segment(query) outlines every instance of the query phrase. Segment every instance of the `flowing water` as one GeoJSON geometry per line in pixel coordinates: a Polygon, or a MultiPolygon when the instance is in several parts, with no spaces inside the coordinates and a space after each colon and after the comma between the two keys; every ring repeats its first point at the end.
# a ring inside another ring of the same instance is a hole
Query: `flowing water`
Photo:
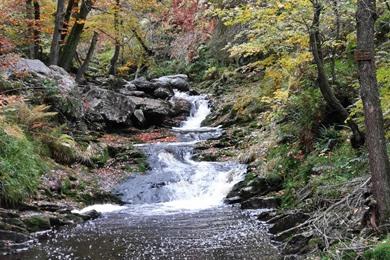
{"type": "Polygon", "coordinates": [[[277,250],[272,246],[265,227],[251,216],[251,212],[243,212],[237,208],[223,204],[223,200],[234,184],[243,179],[246,170],[246,166],[233,162],[197,162],[192,159],[194,143],[213,138],[217,138],[223,133],[221,128],[201,127],[201,123],[211,113],[208,102],[205,96],[191,96],[177,91],[175,97],[188,99],[192,104],[191,114],[181,127],[172,129],[177,135],[178,142],[138,145],[146,153],[151,168],[147,174],[134,176],[119,186],[116,191],[127,204],[123,206],[109,205],[95,205],[82,210],[82,212],[94,209],[103,213],[103,217],[75,227],[67,227],[53,234],[39,244],[11,258],[15,259],[278,259],[277,250]]]}

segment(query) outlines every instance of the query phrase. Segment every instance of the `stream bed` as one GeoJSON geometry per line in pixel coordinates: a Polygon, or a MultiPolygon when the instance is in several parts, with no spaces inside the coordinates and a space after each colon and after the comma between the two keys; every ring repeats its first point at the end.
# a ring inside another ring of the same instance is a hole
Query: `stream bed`
{"type": "Polygon", "coordinates": [[[233,162],[199,162],[192,159],[194,144],[212,138],[218,138],[223,132],[222,128],[200,127],[202,123],[211,112],[206,96],[190,96],[184,93],[177,92],[175,96],[189,100],[192,105],[191,114],[181,127],[172,129],[177,135],[177,142],[171,143],[144,144],[138,146],[147,154],[150,169],[146,174],[133,176],[117,187],[116,191],[127,204],[123,206],[107,205],[95,205],[83,210],[95,209],[103,214],[101,218],[73,227],[66,227],[49,235],[46,239],[19,254],[7,257],[7,259],[278,259],[278,252],[271,243],[266,227],[256,219],[252,211],[243,211],[233,206],[224,205],[223,201],[226,195],[235,184],[243,179],[246,172],[246,166],[233,162]]]}

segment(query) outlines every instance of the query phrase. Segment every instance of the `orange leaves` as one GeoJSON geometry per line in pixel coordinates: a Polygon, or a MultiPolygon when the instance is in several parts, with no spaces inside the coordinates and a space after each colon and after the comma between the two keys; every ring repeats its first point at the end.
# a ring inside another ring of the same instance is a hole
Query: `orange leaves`
{"type": "Polygon", "coordinates": [[[156,131],[154,132],[142,133],[138,135],[135,136],[135,139],[138,141],[145,143],[167,142],[173,142],[177,141],[177,138],[174,136],[168,134],[161,131],[156,131]]]}

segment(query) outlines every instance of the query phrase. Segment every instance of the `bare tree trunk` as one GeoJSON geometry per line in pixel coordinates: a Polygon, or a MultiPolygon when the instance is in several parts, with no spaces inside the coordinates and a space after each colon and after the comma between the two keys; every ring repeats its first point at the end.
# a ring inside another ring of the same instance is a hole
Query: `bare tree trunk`
{"type": "Polygon", "coordinates": [[[354,148],[361,147],[364,143],[364,135],[360,131],[356,123],[350,118],[348,112],[343,106],[337,98],[334,93],[325,70],[319,28],[320,22],[320,18],[322,7],[318,1],[319,0],[313,0],[314,13],[313,22],[312,26],[310,30],[310,43],[313,56],[317,67],[318,75],[318,81],[321,92],[326,102],[342,116],[343,120],[347,120],[348,125],[352,131],[353,134],[351,139],[351,143],[354,148]]]}
{"type": "Polygon", "coordinates": [[[144,50],[148,56],[153,56],[155,54],[154,51],[147,46],[144,41],[135,29],[132,29],[132,31],[134,35],[138,41],[141,45],[144,50]]]}
{"type": "Polygon", "coordinates": [[[29,58],[32,59],[34,58],[34,38],[33,34],[34,28],[34,17],[33,4],[32,0],[26,0],[26,9],[27,29],[27,34],[28,52],[29,58]]]}
{"type": "Polygon", "coordinates": [[[60,47],[61,35],[61,31],[63,24],[64,7],[65,5],[64,0],[57,0],[57,8],[55,20],[55,25],[51,44],[50,55],[50,65],[58,65],[60,47]]]}
{"type": "Polygon", "coordinates": [[[69,0],[68,3],[64,16],[63,25],[61,31],[61,44],[64,44],[65,42],[66,37],[68,34],[68,32],[69,24],[72,13],[73,10],[78,7],[79,1],[80,0],[69,0]]]}
{"type": "Polygon", "coordinates": [[[94,54],[95,49],[97,44],[99,34],[96,32],[94,32],[90,45],[88,52],[85,59],[83,63],[79,69],[76,77],[76,81],[79,82],[83,80],[84,79],[84,75],[94,54]]]}
{"type": "MultiPolygon", "coordinates": [[[[341,40],[340,39],[341,24],[340,17],[339,3],[337,2],[340,0],[332,0],[332,5],[333,12],[335,16],[335,24],[336,28],[334,40],[337,41],[341,40]]],[[[335,85],[337,81],[337,77],[335,68],[336,66],[337,46],[338,45],[334,46],[333,45],[331,52],[332,57],[331,58],[331,68],[332,80],[332,84],[335,85]]]]}
{"type": "Polygon", "coordinates": [[[62,50],[60,56],[59,65],[65,69],[69,70],[72,64],[73,59],[75,55],[80,38],[83,31],[86,19],[92,7],[92,0],[82,0],[79,13],[77,15],[76,21],[72,28],[72,29],[62,50]]]}
{"type": "Polygon", "coordinates": [[[42,52],[41,43],[41,27],[41,23],[40,19],[41,19],[40,5],[38,0],[34,0],[33,4],[34,10],[34,28],[33,32],[34,48],[34,58],[40,58],[42,52]]]}
{"type": "Polygon", "coordinates": [[[119,30],[119,23],[120,23],[119,19],[120,4],[120,0],[116,0],[116,3],[114,15],[114,27],[116,35],[115,36],[115,50],[113,55],[110,61],[110,65],[109,72],[110,75],[116,75],[116,64],[117,64],[120,53],[120,49],[121,47],[119,37],[120,37],[119,30]]]}
{"type": "Polygon", "coordinates": [[[377,201],[379,213],[379,219],[381,223],[389,222],[390,216],[390,167],[389,158],[387,153],[383,116],[380,103],[379,93],[376,76],[374,40],[375,38],[375,30],[374,25],[376,18],[376,5],[375,0],[358,0],[357,21],[357,50],[355,56],[358,63],[359,79],[361,87],[361,95],[364,105],[366,132],[367,130],[367,143],[369,155],[370,172],[372,176],[373,190],[377,201]]]}

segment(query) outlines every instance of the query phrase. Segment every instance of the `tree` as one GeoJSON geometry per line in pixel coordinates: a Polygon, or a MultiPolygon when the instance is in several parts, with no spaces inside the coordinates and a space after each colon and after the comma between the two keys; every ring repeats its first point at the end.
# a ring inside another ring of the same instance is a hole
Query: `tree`
{"type": "Polygon", "coordinates": [[[65,3],[64,0],[57,0],[57,9],[56,13],[54,30],[52,40],[50,52],[50,59],[49,63],[52,65],[56,65],[58,64],[60,48],[61,37],[61,33],[63,24],[64,14],[64,7],[65,3]]]}
{"type": "Polygon", "coordinates": [[[361,96],[364,107],[365,120],[367,144],[369,155],[369,160],[370,170],[372,177],[373,191],[375,195],[377,202],[379,214],[379,221],[383,223],[388,222],[390,218],[390,167],[389,158],[387,152],[384,130],[383,116],[381,108],[378,88],[376,76],[375,53],[374,45],[375,33],[374,25],[376,18],[376,5],[375,0],[358,0],[358,5],[356,17],[357,21],[357,48],[355,56],[358,63],[358,70],[361,89],[361,96]]]}
{"type": "Polygon", "coordinates": [[[116,66],[120,53],[121,46],[120,39],[119,26],[120,20],[119,16],[120,8],[120,0],[116,0],[116,4],[114,8],[114,20],[115,40],[115,48],[114,53],[110,61],[110,65],[109,72],[110,75],[116,75],[116,70],[117,72],[116,66]]]}
{"type": "Polygon", "coordinates": [[[94,32],[90,45],[89,49],[85,59],[83,63],[79,69],[76,77],[76,81],[79,82],[83,80],[84,79],[84,75],[94,54],[98,39],[99,35],[97,32],[94,32]]]}
{"type": "Polygon", "coordinates": [[[329,82],[328,76],[325,69],[324,62],[324,58],[322,48],[322,44],[319,27],[320,27],[320,19],[322,8],[321,4],[319,0],[311,0],[313,5],[313,20],[312,25],[309,32],[310,36],[310,40],[311,50],[313,54],[314,60],[317,67],[318,77],[318,83],[322,94],[324,98],[328,105],[337,111],[347,123],[352,131],[353,135],[351,141],[353,147],[358,148],[364,144],[364,135],[360,131],[357,124],[350,118],[349,113],[340,102],[335,95],[329,82]]]}
{"type": "Polygon", "coordinates": [[[39,58],[41,52],[40,41],[40,18],[41,15],[40,10],[40,4],[38,0],[26,0],[26,7],[27,29],[28,27],[27,33],[27,37],[29,40],[29,54],[30,58],[39,58]]]}
{"type": "Polygon", "coordinates": [[[60,55],[59,65],[68,71],[70,69],[74,57],[85,25],[86,19],[88,15],[91,10],[93,2],[92,0],[82,0],[80,5],[80,9],[76,16],[76,20],[73,26],[60,55]]]}

